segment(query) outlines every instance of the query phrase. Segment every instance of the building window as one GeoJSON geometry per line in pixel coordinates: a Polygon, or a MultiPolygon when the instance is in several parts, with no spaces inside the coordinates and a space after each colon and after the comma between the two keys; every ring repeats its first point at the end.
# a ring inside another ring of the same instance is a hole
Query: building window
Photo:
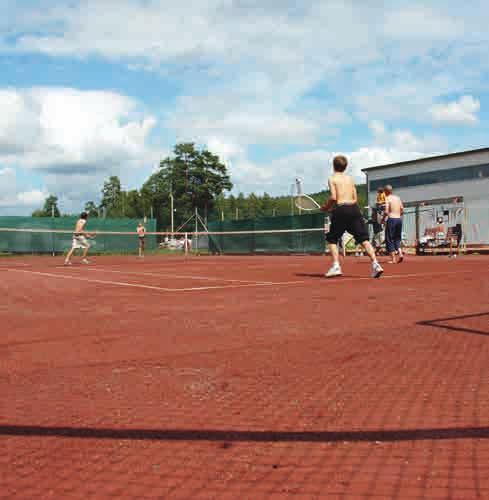
{"type": "Polygon", "coordinates": [[[480,179],[489,178],[489,164],[481,165],[427,172],[402,176],[399,176],[370,181],[369,184],[370,191],[375,191],[380,187],[390,184],[395,189],[399,189],[440,183],[445,182],[455,182],[480,179]]]}

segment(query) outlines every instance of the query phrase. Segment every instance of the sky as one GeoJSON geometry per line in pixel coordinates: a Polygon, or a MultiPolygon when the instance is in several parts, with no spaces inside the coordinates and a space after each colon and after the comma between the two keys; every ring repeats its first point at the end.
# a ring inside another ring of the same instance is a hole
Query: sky
{"type": "Polygon", "coordinates": [[[399,161],[487,146],[489,79],[489,32],[486,27],[489,5],[478,1],[460,1],[294,0],[42,0],[3,1],[0,22],[0,215],[23,215],[40,207],[48,194],[57,195],[61,212],[78,212],[88,200],[100,201],[100,189],[109,175],[118,175],[125,189],[139,188],[178,142],[193,142],[219,155],[229,169],[234,192],[287,195],[296,175],[304,178],[305,191],[314,192],[324,188],[334,154],[347,154],[351,171],[359,183],[365,181],[361,168],[399,161]]]}

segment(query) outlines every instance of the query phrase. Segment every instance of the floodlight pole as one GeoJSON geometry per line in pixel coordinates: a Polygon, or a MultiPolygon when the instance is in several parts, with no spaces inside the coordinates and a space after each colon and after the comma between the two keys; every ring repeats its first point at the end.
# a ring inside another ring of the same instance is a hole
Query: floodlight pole
{"type": "Polygon", "coordinates": [[[170,200],[171,218],[171,231],[173,234],[174,230],[174,198],[172,193],[170,193],[170,200]]]}
{"type": "MultiPolygon", "coordinates": [[[[55,240],[54,231],[52,234],[52,255],[54,258],[55,254],[55,240]]],[[[52,227],[54,227],[54,223],[55,209],[54,204],[52,204],[51,209],[51,216],[53,221],[52,223],[52,227]]]]}

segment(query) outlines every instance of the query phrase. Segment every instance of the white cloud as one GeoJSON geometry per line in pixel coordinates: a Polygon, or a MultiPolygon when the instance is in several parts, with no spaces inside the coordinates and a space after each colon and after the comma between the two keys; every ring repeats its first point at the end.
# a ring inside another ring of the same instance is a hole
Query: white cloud
{"type": "Polygon", "coordinates": [[[23,28],[15,46],[17,50],[41,52],[52,55],[72,55],[85,56],[94,54],[116,60],[139,58],[157,65],[164,61],[186,60],[202,62],[205,66],[212,57],[231,63],[259,58],[266,65],[304,64],[304,54],[309,54],[308,60],[336,66],[338,56],[351,51],[363,60],[371,56],[372,41],[367,26],[362,22],[369,10],[353,2],[329,2],[327,8],[320,2],[306,2],[298,9],[296,2],[283,2],[280,6],[274,1],[256,3],[215,0],[195,0],[191,2],[170,2],[166,0],[141,1],[133,0],[87,0],[73,2],[68,6],[63,2],[55,2],[40,15],[32,19],[31,30],[23,28]],[[342,37],[341,46],[338,41],[344,25],[352,26],[348,37],[342,37]],[[356,50],[358,46],[364,46],[361,55],[356,50]]]}
{"type": "Polygon", "coordinates": [[[432,135],[428,135],[421,137],[415,135],[412,131],[403,129],[396,129],[390,130],[383,122],[375,120],[369,123],[369,127],[373,135],[373,143],[374,147],[386,148],[390,150],[399,152],[400,154],[415,155],[420,155],[437,152],[445,150],[447,146],[445,142],[442,138],[432,135]]]}
{"type": "Polygon", "coordinates": [[[17,179],[16,170],[9,167],[0,169],[0,214],[6,214],[10,213],[17,214],[29,214],[35,209],[41,206],[48,193],[38,189],[33,189],[23,190],[26,188],[20,185],[17,179]]]}
{"type": "Polygon", "coordinates": [[[0,114],[0,154],[15,154],[22,153],[35,146],[40,134],[40,122],[39,124],[40,111],[36,102],[32,99],[28,95],[24,96],[13,90],[8,89],[4,90],[0,89],[0,107],[2,111],[0,114]]]}
{"type": "Polygon", "coordinates": [[[433,105],[430,109],[430,111],[433,121],[438,124],[461,125],[473,125],[479,122],[477,115],[480,109],[480,101],[469,95],[460,97],[459,101],[455,101],[444,104],[439,104],[433,105]]]}
{"type": "Polygon", "coordinates": [[[357,93],[353,99],[354,106],[360,118],[368,121],[379,120],[409,120],[419,123],[431,123],[432,119],[430,109],[434,102],[442,96],[463,89],[463,81],[442,73],[427,79],[426,75],[410,74],[411,69],[402,69],[394,81],[381,71],[370,76],[368,72],[364,75],[365,81],[362,90],[357,93]]]}
{"type": "MultiPolygon", "coordinates": [[[[462,125],[476,123],[479,101],[469,96],[445,105],[446,96],[477,92],[488,66],[484,59],[489,37],[484,23],[486,7],[459,6],[437,0],[387,3],[346,0],[262,1],[200,0],[173,2],[166,0],[50,0],[43,10],[17,7],[11,23],[0,20],[0,52],[40,53],[55,57],[102,58],[138,70],[150,70],[178,82],[179,96],[170,96],[173,108],[164,110],[169,135],[206,145],[231,162],[235,185],[247,190],[271,185],[279,174],[302,168],[318,180],[336,145],[332,140],[349,124],[357,145],[362,133],[350,117],[370,124],[374,139],[370,145],[367,138],[349,154],[355,175],[366,164],[395,161],[442,150],[446,147],[438,137],[424,137],[389,123],[403,119],[422,124],[439,123],[462,125]],[[250,150],[253,145],[266,146],[283,155],[283,146],[307,151],[280,157],[267,163],[250,161],[250,150]],[[476,55],[476,64],[466,65],[476,55]]],[[[58,186],[71,197],[90,183],[98,188],[100,176],[158,160],[146,143],[156,119],[141,109],[141,104],[120,94],[105,92],[82,92],[69,89],[37,89],[25,91],[8,90],[8,98],[0,95],[0,106],[8,112],[0,120],[0,164],[25,166],[40,171],[48,187],[58,186]]]]}
{"type": "Polygon", "coordinates": [[[216,137],[210,137],[207,141],[207,148],[212,152],[217,155],[221,158],[225,160],[230,160],[235,157],[243,155],[245,151],[243,147],[236,143],[228,142],[224,141],[220,138],[216,137]]]}
{"type": "Polygon", "coordinates": [[[72,168],[80,167],[90,170],[107,170],[117,163],[139,159],[147,153],[146,139],[157,121],[151,116],[144,116],[138,111],[136,102],[125,96],[111,92],[85,91],[63,88],[35,88],[29,89],[0,91],[0,106],[2,110],[0,121],[0,161],[20,164],[27,167],[45,170],[58,169],[69,172],[72,168]]]}
{"type": "Polygon", "coordinates": [[[386,12],[383,32],[387,38],[410,43],[419,43],[420,40],[437,41],[444,40],[448,41],[460,37],[464,36],[464,21],[459,17],[451,16],[441,10],[437,11],[433,8],[422,5],[417,5],[413,4],[386,12]]]}
{"type": "Polygon", "coordinates": [[[386,147],[373,145],[352,151],[331,151],[319,149],[286,155],[267,163],[253,162],[246,158],[239,158],[232,162],[232,178],[235,182],[235,192],[243,191],[242,187],[246,186],[246,192],[253,191],[259,193],[267,192],[273,195],[289,195],[295,178],[299,176],[303,178],[306,192],[316,192],[326,188],[328,178],[332,172],[332,160],[336,154],[345,154],[349,161],[348,173],[354,177],[358,183],[365,183],[365,177],[361,170],[367,167],[416,158],[422,156],[421,152],[399,150],[392,146],[386,147]]]}
{"type": "MultiPolygon", "coordinates": [[[[19,22],[18,32],[6,31],[10,36],[9,48],[11,52],[38,52],[54,56],[101,57],[114,61],[121,61],[131,67],[157,70],[180,81],[184,95],[192,95],[198,87],[202,96],[196,100],[215,102],[221,97],[228,110],[224,113],[200,113],[202,106],[186,122],[182,117],[184,112],[178,111],[171,122],[179,131],[190,125],[196,136],[210,137],[229,127],[228,141],[243,131],[244,140],[253,143],[258,135],[269,143],[276,143],[282,135],[285,140],[297,130],[298,142],[311,143],[317,136],[318,122],[305,115],[298,104],[309,91],[319,85],[326,92],[332,88],[344,107],[339,112],[350,114],[347,105],[357,108],[360,117],[365,120],[410,118],[426,122],[432,119],[427,111],[441,96],[462,90],[463,85],[458,68],[464,67],[463,75],[467,75],[465,63],[471,52],[480,54],[481,46],[488,43],[487,31],[481,19],[485,9],[464,5],[463,9],[435,0],[428,5],[422,1],[382,3],[347,0],[307,0],[299,4],[291,1],[238,2],[227,0],[200,0],[173,2],[166,0],[75,0],[68,4],[60,0],[52,0],[41,12],[28,9],[22,17],[18,7],[14,19],[19,22]],[[270,126],[258,127],[264,135],[249,133],[260,122],[270,126]],[[447,59],[453,72],[447,71],[447,59]]],[[[178,100],[177,109],[182,104],[191,110],[189,97],[178,100]]],[[[483,71],[484,59],[479,57],[475,73],[483,71]]]]}
{"type": "Polygon", "coordinates": [[[409,160],[446,151],[446,144],[437,137],[420,138],[408,130],[389,130],[383,122],[375,121],[370,124],[370,129],[373,134],[372,142],[368,145],[351,151],[334,151],[323,149],[316,149],[285,155],[268,163],[253,162],[244,156],[238,157],[232,164],[232,177],[235,182],[235,192],[242,190],[241,186],[246,185],[249,191],[266,192],[276,195],[288,195],[295,177],[300,175],[304,180],[304,187],[307,192],[315,192],[324,189],[327,183],[327,178],[331,175],[333,157],[337,154],[345,154],[349,161],[348,173],[354,177],[358,183],[365,183],[365,177],[361,169],[374,166],[409,160]]]}
{"type": "MultiPolygon", "coordinates": [[[[148,166],[157,160],[158,156],[147,144],[149,135],[156,124],[156,119],[140,109],[140,104],[128,97],[113,92],[91,91],[82,91],[66,88],[34,88],[30,89],[8,89],[0,91],[0,165],[35,170],[44,176],[46,188],[53,192],[68,190],[74,196],[78,193],[92,193],[92,198],[99,189],[102,178],[107,175],[116,175],[134,168],[148,166]]],[[[33,201],[35,197],[34,192],[18,200],[22,203],[33,201]]]]}
{"type": "Polygon", "coordinates": [[[16,184],[16,179],[15,170],[12,168],[2,168],[0,171],[0,197],[4,197],[8,195],[13,191],[14,191],[16,187],[15,182],[16,184]]]}
{"type": "Polygon", "coordinates": [[[30,191],[22,192],[18,193],[16,197],[20,204],[28,207],[41,205],[44,201],[47,195],[45,192],[38,190],[32,190],[30,191]]]}
{"type": "Polygon", "coordinates": [[[211,109],[207,102],[203,101],[191,107],[181,107],[175,115],[167,122],[167,126],[175,130],[178,136],[192,138],[198,142],[208,142],[214,138],[229,143],[238,143],[241,147],[252,144],[273,144],[296,143],[309,144],[317,140],[319,132],[319,125],[313,121],[281,111],[274,112],[255,108],[246,110],[237,108],[227,110],[221,114],[220,111],[211,109]]]}

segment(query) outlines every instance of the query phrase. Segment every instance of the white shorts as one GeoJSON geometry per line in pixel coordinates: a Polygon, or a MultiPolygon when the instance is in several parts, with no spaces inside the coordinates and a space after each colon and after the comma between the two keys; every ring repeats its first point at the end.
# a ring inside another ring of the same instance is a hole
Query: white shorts
{"type": "Polygon", "coordinates": [[[90,245],[84,235],[75,235],[77,236],[73,236],[72,245],[72,249],[77,249],[81,248],[85,249],[90,247],[90,245]]]}

